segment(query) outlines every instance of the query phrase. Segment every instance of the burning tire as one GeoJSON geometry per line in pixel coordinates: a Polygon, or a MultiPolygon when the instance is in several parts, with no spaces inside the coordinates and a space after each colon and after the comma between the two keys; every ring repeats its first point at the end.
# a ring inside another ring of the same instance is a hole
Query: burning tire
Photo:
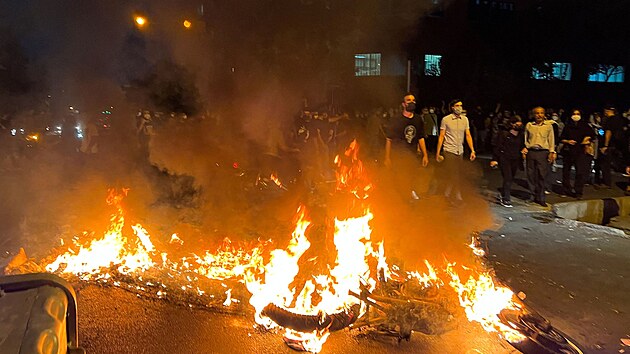
{"type": "Polygon", "coordinates": [[[356,321],[360,311],[360,305],[356,304],[344,311],[332,314],[316,315],[307,315],[297,314],[276,305],[272,303],[266,306],[262,311],[262,315],[267,316],[280,326],[300,332],[311,332],[324,330],[326,329],[332,332],[337,331],[349,326],[356,321]]]}
{"type": "Polygon", "coordinates": [[[510,343],[516,348],[524,353],[546,353],[569,354],[584,354],[583,350],[575,343],[575,341],[565,334],[552,326],[550,322],[537,313],[523,313],[516,311],[503,310],[499,315],[502,322],[510,327],[519,331],[527,337],[526,341],[519,343],[510,343]]]}

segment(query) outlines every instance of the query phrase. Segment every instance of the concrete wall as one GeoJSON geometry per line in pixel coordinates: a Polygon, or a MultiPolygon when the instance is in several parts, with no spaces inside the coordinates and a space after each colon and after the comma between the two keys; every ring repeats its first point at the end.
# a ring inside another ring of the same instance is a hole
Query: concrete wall
{"type": "MultiPolygon", "coordinates": [[[[552,210],[555,215],[562,218],[576,220],[596,224],[602,224],[602,220],[604,216],[604,199],[596,199],[594,200],[587,200],[558,203],[553,205],[552,210]]],[[[618,197],[616,198],[612,198],[617,204],[619,208],[619,216],[622,218],[630,215],[630,197],[618,197]]]]}

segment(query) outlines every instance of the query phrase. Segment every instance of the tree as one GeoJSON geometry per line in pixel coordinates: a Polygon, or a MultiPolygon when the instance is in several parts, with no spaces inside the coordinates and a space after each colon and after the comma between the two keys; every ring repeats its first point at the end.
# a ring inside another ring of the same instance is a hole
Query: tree
{"type": "Polygon", "coordinates": [[[6,29],[0,29],[0,93],[6,93],[11,95],[15,95],[27,93],[31,87],[33,83],[29,75],[29,62],[22,47],[12,32],[6,29]]]}
{"type": "Polygon", "coordinates": [[[594,81],[611,82],[611,78],[620,75],[624,75],[624,67],[622,66],[613,65],[597,64],[598,65],[593,65],[589,67],[587,72],[589,76],[596,75],[602,77],[602,79],[598,79],[594,81]]]}
{"type": "Polygon", "coordinates": [[[144,86],[148,91],[148,96],[155,107],[168,112],[186,113],[188,116],[196,113],[200,110],[199,91],[195,84],[195,78],[186,68],[173,62],[168,60],[164,60],[157,63],[152,69],[150,73],[144,82],[144,86]]]}

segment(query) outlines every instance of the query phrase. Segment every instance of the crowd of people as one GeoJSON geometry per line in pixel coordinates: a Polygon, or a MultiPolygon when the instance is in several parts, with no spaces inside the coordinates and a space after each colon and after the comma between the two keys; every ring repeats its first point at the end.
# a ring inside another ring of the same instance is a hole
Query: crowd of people
{"type": "MultiPolygon", "coordinates": [[[[479,155],[491,156],[490,167],[500,170],[503,180],[498,201],[506,207],[512,206],[512,186],[518,173],[522,171],[527,178],[531,201],[546,206],[546,195],[553,192],[579,199],[583,197],[584,185],[591,184],[598,188],[612,188],[612,171],[630,173],[630,114],[630,110],[619,112],[613,105],[606,105],[601,111],[585,112],[580,109],[569,110],[535,107],[525,111],[507,109],[499,103],[485,111],[481,105],[472,105],[472,110],[466,111],[467,103],[459,99],[439,105],[419,105],[414,94],[406,94],[398,105],[389,108],[378,107],[366,112],[347,112],[328,106],[317,108],[303,107],[291,125],[287,121],[270,119],[263,139],[255,145],[259,168],[265,176],[277,173],[287,156],[297,159],[306,184],[314,186],[322,182],[333,182],[335,178],[333,159],[357,138],[362,146],[363,159],[389,169],[404,166],[430,167],[432,181],[426,193],[442,193],[450,200],[457,202],[462,201],[461,188],[467,167],[462,162],[465,156],[473,162],[479,155]],[[552,173],[562,166],[562,187],[553,189],[552,173]],[[433,172],[436,165],[440,173],[433,172]]],[[[181,114],[161,114],[141,109],[136,116],[136,133],[140,150],[148,156],[148,143],[156,128],[165,121],[175,121],[184,124],[197,119],[181,114]]],[[[72,150],[87,154],[99,153],[99,139],[100,123],[94,118],[84,120],[82,141],[75,140],[75,121],[63,125],[63,136],[68,136],[72,150]]],[[[426,191],[419,191],[411,173],[397,173],[392,183],[400,187],[401,195],[416,200],[426,191]]],[[[8,130],[3,124],[4,136],[8,130]]],[[[630,195],[630,185],[625,192],[630,195]]]]}
{"type": "MultiPolygon", "coordinates": [[[[490,167],[500,170],[503,181],[497,201],[507,207],[512,207],[511,192],[516,175],[521,169],[527,178],[530,201],[546,206],[546,195],[554,193],[582,200],[585,185],[589,184],[606,189],[613,188],[611,175],[613,171],[630,173],[630,121],[630,110],[621,112],[611,105],[607,105],[600,111],[586,113],[579,109],[570,110],[536,107],[522,112],[503,108],[499,103],[488,113],[478,105],[466,112],[463,100],[453,100],[448,105],[419,107],[413,94],[404,95],[400,106],[387,109],[380,107],[366,113],[345,114],[329,121],[328,114],[303,112],[299,120],[297,137],[301,134],[307,138],[314,131],[317,138],[333,156],[340,144],[336,143],[340,122],[344,125],[343,134],[362,138],[367,147],[366,156],[388,168],[397,162],[404,165],[416,163],[420,166],[428,166],[430,154],[435,154],[435,161],[446,172],[439,176],[444,195],[455,201],[461,201],[460,180],[465,175],[461,161],[465,155],[474,161],[479,153],[491,157],[490,167]],[[560,188],[553,188],[553,172],[562,167],[562,184],[560,188]],[[347,132],[349,126],[353,131],[347,132]]],[[[414,200],[421,194],[414,188],[412,178],[400,173],[394,182],[414,200]]],[[[630,195],[630,185],[625,192],[630,195]]]]}

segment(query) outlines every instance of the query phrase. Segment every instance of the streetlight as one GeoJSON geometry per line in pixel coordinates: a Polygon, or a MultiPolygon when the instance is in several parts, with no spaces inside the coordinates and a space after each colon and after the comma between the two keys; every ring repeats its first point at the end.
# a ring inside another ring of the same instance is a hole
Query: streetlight
{"type": "Polygon", "coordinates": [[[187,19],[186,18],[183,22],[183,24],[184,28],[189,29],[192,27],[192,22],[187,19]]]}
{"type": "Polygon", "coordinates": [[[148,21],[147,20],[144,16],[139,15],[135,15],[137,16],[134,16],[134,22],[136,23],[137,27],[141,28],[145,26],[146,25],[148,21]]]}

